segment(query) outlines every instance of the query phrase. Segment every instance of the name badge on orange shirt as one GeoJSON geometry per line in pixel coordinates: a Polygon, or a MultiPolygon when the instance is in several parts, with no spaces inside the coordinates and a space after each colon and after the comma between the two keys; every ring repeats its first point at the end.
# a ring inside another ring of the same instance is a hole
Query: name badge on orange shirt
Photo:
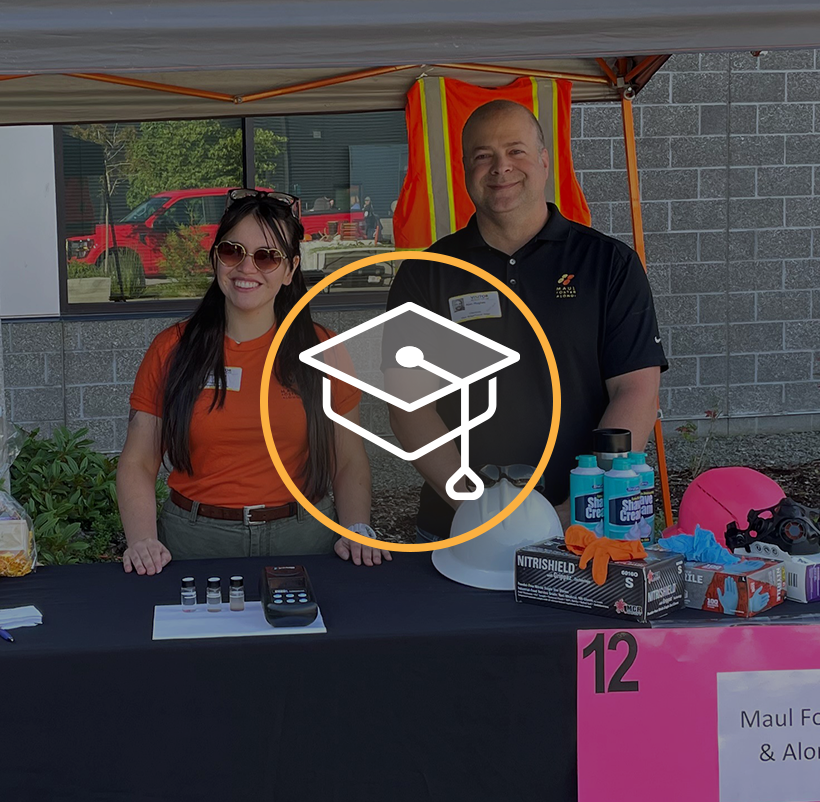
{"type": "MultiPolygon", "coordinates": [[[[238,367],[226,367],[227,390],[232,391],[239,391],[241,387],[242,368],[238,367]]],[[[216,385],[215,377],[211,375],[206,382],[203,389],[215,389],[216,385]]]]}

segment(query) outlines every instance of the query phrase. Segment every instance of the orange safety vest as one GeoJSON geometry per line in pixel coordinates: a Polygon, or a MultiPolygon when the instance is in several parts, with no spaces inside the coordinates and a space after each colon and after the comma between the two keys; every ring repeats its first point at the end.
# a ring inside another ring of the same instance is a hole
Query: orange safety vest
{"type": "Polygon", "coordinates": [[[479,87],[452,78],[426,77],[417,81],[407,94],[406,118],[409,150],[408,169],[393,217],[394,239],[397,249],[424,249],[440,238],[465,226],[476,209],[467,194],[462,158],[461,135],[464,124],[475,109],[491,100],[504,99],[517,102],[533,112],[543,128],[550,161],[546,198],[555,202],[564,216],[585,225],[590,225],[590,212],[573,169],[570,142],[571,81],[522,77],[505,86],[495,88],[479,87]]]}

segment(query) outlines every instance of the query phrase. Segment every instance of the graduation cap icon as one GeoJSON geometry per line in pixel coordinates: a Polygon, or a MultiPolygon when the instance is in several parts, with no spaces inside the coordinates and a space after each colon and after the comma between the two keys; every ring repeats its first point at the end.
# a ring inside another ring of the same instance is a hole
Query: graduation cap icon
{"type": "Polygon", "coordinates": [[[482,480],[469,466],[469,431],[492,417],[496,410],[497,390],[497,373],[521,359],[518,352],[412,302],[408,302],[300,353],[300,360],[322,372],[323,409],[330,419],[403,460],[414,461],[454,439],[460,438],[461,466],[446,482],[446,491],[452,499],[476,499],[485,490],[482,480]],[[461,420],[459,426],[411,452],[405,450],[344,417],[332,410],[331,376],[402,410],[413,412],[454,392],[460,393],[461,420]],[[379,331],[381,336],[383,386],[370,375],[357,376],[350,361],[334,356],[334,350],[353,345],[362,338],[378,339],[379,331]],[[488,378],[488,409],[470,420],[469,391],[471,384],[488,378]],[[455,484],[464,476],[475,488],[466,492],[455,490],[455,484]]]}

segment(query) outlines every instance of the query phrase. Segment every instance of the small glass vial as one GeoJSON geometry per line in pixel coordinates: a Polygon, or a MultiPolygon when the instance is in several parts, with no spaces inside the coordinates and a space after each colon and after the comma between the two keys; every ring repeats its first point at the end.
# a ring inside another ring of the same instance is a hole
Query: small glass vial
{"type": "Polygon", "coordinates": [[[232,576],[230,579],[230,586],[229,593],[230,605],[229,609],[232,611],[243,611],[245,607],[244,581],[242,576],[232,576]]]}
{"type": "Polygon", "coordinates": [[[194,577],[185,577],[182,579],[181,594],[181,604],[183,612],[191,612],[196,610],[197,601],[196,594],[195,581],[194,577]]]}
{"type": "Polygon", "coordinates": [[[218,577],[209,577],[207,587],[207,608],[208,612],[220,612],[222,609],[222,602],[221,579],[218,577]]]}

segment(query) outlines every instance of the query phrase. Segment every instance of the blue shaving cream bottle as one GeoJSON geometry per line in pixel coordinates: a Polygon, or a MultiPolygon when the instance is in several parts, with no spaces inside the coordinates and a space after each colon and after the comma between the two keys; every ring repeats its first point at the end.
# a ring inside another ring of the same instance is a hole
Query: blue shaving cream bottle
{"type": "Polygon", "coordinates": [[[655,472],[653,468],[646,464],[646,454],[642,452],[629,452],[629,458],[632,469],[639,475],[640,485],[642,522],[641,527],[641,540],[646,543],[655,542],[654,525],[655,518],[654,511],[654,498],[655,472]]]}
{"type": "Polygon", "coordinates": [[[640,480],[637,473],[631,469],[628,457],[616,457],[612,463],[612,468],[604,474],[603,490],[604,494],[604,532],[606,537],[614,539],[640,539],[641,506],[640,487],[640,480]]]}
{"type": "Polygon", "coordinates": [[[571,523],[584,526],[600,535],[603,534],[603,483],[604,471],[597,466],[596,456],[592,455],[582,455],[577,457],[578,466],[570,471],[570,489],[571,523]]]}

